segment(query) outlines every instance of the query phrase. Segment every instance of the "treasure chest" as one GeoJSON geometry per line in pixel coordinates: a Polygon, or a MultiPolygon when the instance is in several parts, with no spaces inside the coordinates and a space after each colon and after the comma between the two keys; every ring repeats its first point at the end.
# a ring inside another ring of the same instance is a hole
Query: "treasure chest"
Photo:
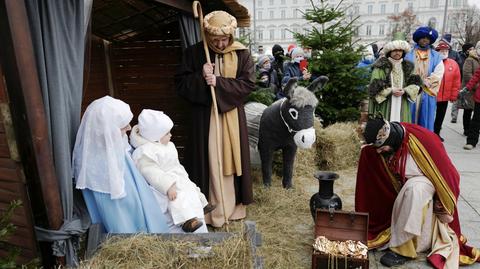
{"type": "MultiPolygon", "coordinates": [[[[332,241],[339,241],[341,242],[349,240],[359,241],[366,245],[367,245],[368,221],[368,213],[337,211],[333,210],[317,209],[315,221],[315,239],[319,236],[323,236],[332,241]]],[[[328,269],[332,268],[339,269],[368,269],[369,266],[368,253],[366,258],[358,258],[343,256],[336,256],[318,252],[314,250],[312,257],[312,269],[328,269]]]]}

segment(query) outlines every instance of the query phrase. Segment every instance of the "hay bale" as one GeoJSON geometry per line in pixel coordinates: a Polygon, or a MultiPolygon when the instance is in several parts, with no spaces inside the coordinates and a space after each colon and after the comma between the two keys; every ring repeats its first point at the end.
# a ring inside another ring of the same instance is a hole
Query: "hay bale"
{"type": "Polygon", "coordinates": [[[87,269],[88,268],[193,268],[252,268],[250,249],[249,243],[241,234],[237,234],[225,240],[221,243],[214,244],[206,247],[197,242],[192,242],[180,240],[167,240],[158,236],[140,234],[129,237],[113,237],[108,239],[92,259],[82,262],[79,268],[87,269]]]}
{"type": "Polygon", "coordinates": [[[349,169],[347,168],[357,166],[361,143],[357,133],[358,125],[357,123],[350,122],[348,123],[336,123],[324,129],[316,129],[317,164],[320,169],[327,170],[334,170],[349,169]]]}

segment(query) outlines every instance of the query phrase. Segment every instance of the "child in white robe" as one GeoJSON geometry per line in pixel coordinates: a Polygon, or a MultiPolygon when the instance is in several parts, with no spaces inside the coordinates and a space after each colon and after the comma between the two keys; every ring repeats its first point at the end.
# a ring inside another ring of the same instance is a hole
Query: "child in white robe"
{"type": "Polygon", "coordinates": [[[185,232],[193,232],[203,225],[202,220],[205,214],[213,210],[215,206],[209,205],[205,196],[195,184],[190,180],[186,171],[179,161],[178,157],[178,153],[174,144],[170,141],[171,137],[170,131],[173,126],[173,122],[167,115],[160,111],[145,109],[140,114],[138,120],[138,125],[133,127],[130,136],[131,144],[136,148],[132,155],[135,164],[141,173],[152,187],[159,192],[165,206],[162,210],[168,210],[171,215],[175,225],[180,225],[185,232]]]}

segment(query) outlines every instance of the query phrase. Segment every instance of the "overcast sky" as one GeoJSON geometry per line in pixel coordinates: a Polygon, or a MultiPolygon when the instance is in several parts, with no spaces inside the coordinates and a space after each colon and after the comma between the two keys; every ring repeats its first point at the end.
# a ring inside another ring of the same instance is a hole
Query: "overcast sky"
{"type": "Polygon", "coordinates": [[[472,4],[478,7],[480,7],[480,0],[468,0],[469,4],[472,4]]]}

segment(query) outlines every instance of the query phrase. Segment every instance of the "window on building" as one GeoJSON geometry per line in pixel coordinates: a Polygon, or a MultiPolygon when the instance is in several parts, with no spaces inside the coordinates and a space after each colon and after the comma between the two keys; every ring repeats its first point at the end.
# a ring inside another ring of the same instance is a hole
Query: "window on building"
{"type": "Polygon", "coordinates": [[[286,14],[285,10],[281,10],[281,17],[283,20],[286,16],[286,14]]]}
{"type": "Polygon", "coordinates": [[[366,28],[366,34],[367,36],[371,36],[372,25],[371,27],[371,25],[367,25],[366,28]]]}
{"type": "Polygon", "coordinates": [[[360,28],[356,27],[353,32],[353,36],[356,37],[360,36],[359,35],[359,29],[360,28]]]}
{"type": "Polygon", "coordinates": [[[358,15],[359,14],[359,10],[360,10],[359,6],[355,5],[357,6],[354,6],[354,15],[358,15]]]}
{"type": "Polygon", "coordinates": [[[436,24],[437,22],[436,18],[432,17],[433,18],[430,18],[428,22],[428,26],[435,29],[436,28],[436,24]]]}
{"type": "Polygon", "coordinates": [[[399,4],[397,3],[395,4],[394,5],[394,12],[395,14],[399,13],[399,4]]]}
{"type": "Polygon", "coordinates": [[[298,4],[298,0],[293,0],[293,4],[296,4],[294,5],[298,4]]]}
{"type": "Polygon", "coordinates": [[[285,0],[281,0],[281,5],[285,5],[286,3],[286,1],[285,0]]]}
{"type": "Polygon", "coordinates": [[[281,29],[281,38],[282,40],[286,39],[286,29],[281,29]]]}
{"type": "Polygon", "coordinates": [[[385,14],[386,9],[386,5],[385,4],[381,4],[380,12],[381,14],[385,14]]]}
{"type": "Polygon", "coordinates": [[[263,1],[261,0],[257,0],[257,6],[261,7],[263,3],[263,1]]]}
{"type": "Polygon", "coordinates": [[[274,40],[275,38],[275,30],[274,29],[270,29],[270,40],[274,40]]]}
{"type": "Polygon", "coordinates": [[[439,4],[439,0],[430,0],[430,8],[438,8],[439,4]]]}
{"type": "Polygon", "coordinates": [[[453,6],[454,7],[459,7],[461,3],[460,4],[460,0],[453,0],[453,4],[452,2],[453,6]]]}
{"type": "Polygon", "coordinates": [[[274,0],[269,0],[269,5],[272,6],[274,5],[274,0]]]}
{"type": "Polygon", "coordinates": [[[297,14],[298,10],[296,9],[294,9],[293,12],[293,18],[297,18],[297,14]]]}
{"type": "Polygon", "coordinates": [[[380,24],[379,27],[379,35],[382,36],[385,34],[385,26],[384,24],[380,24]]]}
{"type": "Polygon", "coordinates": [[[367,10],[368,15],[371,15],[373,12],[373,6],[372,5],[368,5],[368,10],[367,8],[368,12],[367,10]]]}
{"type": "Polygon", "coordinates": [[[273,19],[274,17],[274,12],[272,9],[270,12],[269,10],[269,15],[270,19],[273,19]]]}
{"type": "Polygon", "coordinates": [[[413,2],[409,2],[408,5],[408,9],[413,11],[413,2]]]}
{"type": "Polygon", "coordinates": [[[263,30],[258,30],[258,39],[259,41],[263,40],[263,30]]]}
{"type": "Polygon", "coordinates": [[[258,11],[257,15],[257,19],[260,20],[262,20],[262,11],[258,11]]]}

